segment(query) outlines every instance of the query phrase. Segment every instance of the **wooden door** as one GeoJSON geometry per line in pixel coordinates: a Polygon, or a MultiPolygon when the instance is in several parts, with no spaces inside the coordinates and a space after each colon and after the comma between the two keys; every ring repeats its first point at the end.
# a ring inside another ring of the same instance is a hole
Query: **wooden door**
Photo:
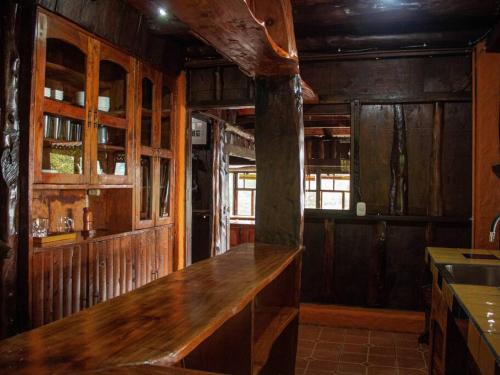
{"type": "Polygon", "coordinates": [[[136,217],[136,228],[148,228],[154,226],[156,213],[155,194],[157,190],[155,186],[158,184],[156,170],[157,158],[156,139],[155,134],[157,133],[159,118],[159,75],[157,71],[148,66],[143,63],[138,63],[138,72],[136,85],[137,89],[136,112],[136,158],[137,162],[136,179],[136,217]]]}
{"type": "Polygon", "coordinates": [[[134,235],[134,251],[135,273],[135,277],[136,287],[140,287],[152,281],[156,278],[156,266],[155,243],[155,229],[145,229],[147,230],[140,231],[134,235]]]}
{"type": "Polygon", "coordinates": [[[155,229],[155,260],[156,274],[157,278],[163,277],[173,272],[173,268],[174,226],[172,225],[163,225],[165,226],[160,226],[155,229]]]}
{"type": "Polygon", "coordinates": [[[93,127],[91,172],[92,170],[92,184],[132,184],[134,172],[133,167],[133,139],[135,67],[135,61],[132,57],[121,52],[102,42],[94,41],[97,46],[97,54],[96,63],[93,68],[92,76],[94,82],[92,96],[92,121],[93,127]]]}
{"type": "Polygon", "coordinates": [[[93,83],[90,73],[93,69],[94,62],[94,45],[91,39],[76,27],[49,13],[39,10],[37,21],[37,27],[35,47],[36,51],[34,83],[34,126],[31,149],[33,150],[34,170],[34,183],[82,184],[87,183],[90,177],[90,157],[89,150],[91,134],[91,121],[92,107],[89,99],[93,83]]]}
{"type": "Polygon", "coordinates": [[[174,190],[174,165],[174,154],[172,145],[173,143],[174,133],[172,123],[173,123],[172,102],[173,99],[170,81],[164,75],[161,79],[161,88],[158,103],[159,108],[161,109],[157,129],[155,133],[154,144],[157,150],[156,166],[155,171],[156,181],[155,185],[156,191],[154,192],[156,211],[156,216],[155,221],[156,225],[172,224],[174,221],[173,216],[174,196],[172,193],[174,190]]]}
{"type": "Polygon", "coordinates": [[[108,240],[89,243],[89,306],[111,299],[134,289],[134,274],[133,267],[134,259],[132,251],[132,243],[131,236],[123,236],[108,240]]]}
{"type": "Polygon", "coordinates": [[[34,328],[68,316],[81,310],[87,306],[87,246],[75,245],[37,251],[32,255],[33,267],[31,287],[32,294],[31,319],[34,328]]]}

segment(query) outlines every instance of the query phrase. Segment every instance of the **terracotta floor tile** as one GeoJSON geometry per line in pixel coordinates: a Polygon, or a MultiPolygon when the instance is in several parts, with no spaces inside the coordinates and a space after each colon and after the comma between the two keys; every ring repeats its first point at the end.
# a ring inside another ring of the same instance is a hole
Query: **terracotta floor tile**
{"type": "Polygon", "coordinates": [[[298,347],[297,352],[297,357],[300,358],[309,358],[311,357],[313,353],[313,349],[311,348],[304,348],[298,347]]]}
{"type": "Polygon", "coordinates": [[[348,328],[346,329],[345,330],[345,335],[355,336],[368,337],[369,337],[370,332],[369,330],[361,329],[348,328]]]}
{"type": "Polygon", "coordinates": [[[393,332],[385,331],[381,331],[374,330],[370,331],[370,337],[377,338],[385,338],[394,339],[394,334],[393,332]]]}
{"type": "Polygon", "coordinates": [[[358,364],[340,363],[338,367],[337,374],[346,374],[361,375],[365,375],[366,373],[367,367],[363,365],[358,364]]]}
{"type": "Polygon", "coordinates": [[[321,333],[319,339],[325,341],[333,342],[337,342],[341,343],[344,342],[344,334],[339,332],[337,329],[325,328],[324,328],[321,333]]]}
{"type": "Polygon", "coordinates": [[[367,354],[355,353],[351,353],[343,352],[340,357],[340,362],[343,363],[352,363],[361,364],[366,362],[367,360],[367,354]]]}
{"type": "Polygon", "coordinates": [[[305,368],[297,368],[296,366],[295,371],[295,375],[304,375],[305,373],[305,368]]]}
{"type": "Polygon", "coordinates": [[[412,349],[402,348],[398,348],[397,346],[396,350],[396,354],[399,359],[399,357],[410,358],[417,358],[421,359],[423,355],[423,353],[418,350],[412,349]]]}
{"type": "Polygon", "coordinates": [[[427,371],[426,370],[422,370],[410,369],[399,368],[399,375],[426,375],[427,373],[427,371]]]}
{"type": "Polygon", "coordinates": [[[344,344],[343,349],[344,352],[353,353],[363,354],[367,354],[368,352],[368,348],[366,345],[350,344],[344,344]]]}
{"type": "Polygon", "coordinates": [[[395,346],[395,342],[394,339],[390,338],[384,338],[374,337],[370,337],[370,343],[376,346],[382,346],[386,347],[390,346],[391,347],[395,346]]]}
{"type": "Polygon", "coordinates": [[[354,344],[368,344],[369,340],[369,337],[367,336],[355,336],[347,335],[347,333],[344,337],[344,341],[345,343],[354,344]]]}
{"type": "Polygon", "coordinates": [[[388,367],[374,366],[370,366],[367,371],[367,375],[398,375],[398,369],[394,367],[388,367]]]}
{"type": "Polygon", "coordinates": [[[381,366],[388,366],[393,367],[397,365],[396,359],[396,355],[390,356],[373,355],[370,353],[368,357],[368,362],[370,365],[381,366]]]}
{"type": "Polygon", "coordinates": [[[330,371],[336,371],[338,367],[338,362],[331,361],[327,360],[311,360],[308,365],[307,370],[311,370],[330,371]]]}
{"type": "Polygon", "coordinates": [[[318,337],[321,331],[322,327],[318,326],[310,325],[300,325],[298,335],[300,340],[316,340],[318,337]]]}
{"type": "Polygon", "coordinates": [[[314,370],[309,369],[305,371],[304,375],[332,375],[336,373],[332,371],[328,371],[314,370]]]}
{"type": "Polygon", "coordinates": [[[423,357],[421,358],[417,358],[399,357],[397,358],[398,364],[398,366],[403,368],[420,369],[425,369],[426,366],[423,357]]]}
{"type": "Polygon", "coordinates": [[[308,361],[302,358],[296,358],[296,368],[298,368],[305,369],[308,361]]]}
{"type": "Polygon", "coordinates": [[[375,346],[369,348],[369,354],[372,355],[395,356],[396,354],[396,352],[394,347],[379,347],[375,346]]]}
{"type": "Polygon", "coordinates": [[[316,341],[312,340],[308,340],[300,339],[298,341],[298,347],[307,348],[314,348],[315,344],[316,346],[316,341]]]}
{"type": "Polygon", "coordinates": [[[338,343],[321,341],[317,341],[315,349],[324,350],[336,351],[340,351],[343,349],[343,345],[342,343],[338,343]]]}
{"type": "Polygon", "coordinates": [[[334,361],[338,362],[341,353],[340,350],[336,351],[319,349],[315,349],[312,354],[312,359],[327,360],[334,361]]]}

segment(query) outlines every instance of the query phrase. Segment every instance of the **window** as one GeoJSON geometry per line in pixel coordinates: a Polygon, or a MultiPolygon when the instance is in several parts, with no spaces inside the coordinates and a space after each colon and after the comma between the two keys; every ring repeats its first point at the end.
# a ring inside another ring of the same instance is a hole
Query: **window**
{"type": "Polygon", "coordinates": [[[305,188],[305,208],[316,209],[349,210],[350,206],[350,174],[330,173],[319,173],[311,173],[306,175],[305,188]]]}
{"type": "Polygon", "coordinates": [[[255,214],[256,179],[256,172],[244,172],[238,171],[236,172],[231,172],[229,177],[230,181],[230,208],[232,217],[254,218],[255,214]]]}

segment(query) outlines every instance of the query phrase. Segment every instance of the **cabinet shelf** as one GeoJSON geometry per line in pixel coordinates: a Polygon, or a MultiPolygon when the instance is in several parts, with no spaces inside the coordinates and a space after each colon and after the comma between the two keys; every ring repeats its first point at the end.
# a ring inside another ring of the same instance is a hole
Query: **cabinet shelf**
{"type": "Polygon", "coordinates": [[[84,89],[85,83],[85,75],[83,72],[79,72],[63,65],[47,61],[46,66],[47,76],[52,80],[64,82],[69,84],[77,89],[84,89]]]}
{"type": "Polygon", "coordinates": [[[298,314],[298,309],[291,307],[259,307],[255,309],[254,330],[254,342],[253,365],[253,374],[258,375],[266,363],[273,345],[276,340],[281,334],[295,318],[298,314]]]}
{"type": "Polygon", "coordinates": [[[99,151],[103,152],[108,151],[125,151],[125,147],[121,146],[112,145],[104,144],[98,144],[99,151]]]}
{"type": "Polygon", "coordinates": [[[82,141],[66,141],[57,139],[49,138],[45,138],[44,141],[44,146],[48,146],[56,148],[75,148],[82,147],[82,141]]]}

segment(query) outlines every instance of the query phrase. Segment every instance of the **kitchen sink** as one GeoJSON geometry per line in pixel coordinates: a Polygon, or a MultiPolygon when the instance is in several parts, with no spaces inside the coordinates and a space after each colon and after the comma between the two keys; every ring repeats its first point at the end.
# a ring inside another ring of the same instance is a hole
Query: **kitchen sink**
{"type": "Polygon", "coordinates": [[[439,267],[442,273],[442,275],[448,283],[467,284],[500,287],[500,266],[470,265],[446,264],[439,267]]]}

